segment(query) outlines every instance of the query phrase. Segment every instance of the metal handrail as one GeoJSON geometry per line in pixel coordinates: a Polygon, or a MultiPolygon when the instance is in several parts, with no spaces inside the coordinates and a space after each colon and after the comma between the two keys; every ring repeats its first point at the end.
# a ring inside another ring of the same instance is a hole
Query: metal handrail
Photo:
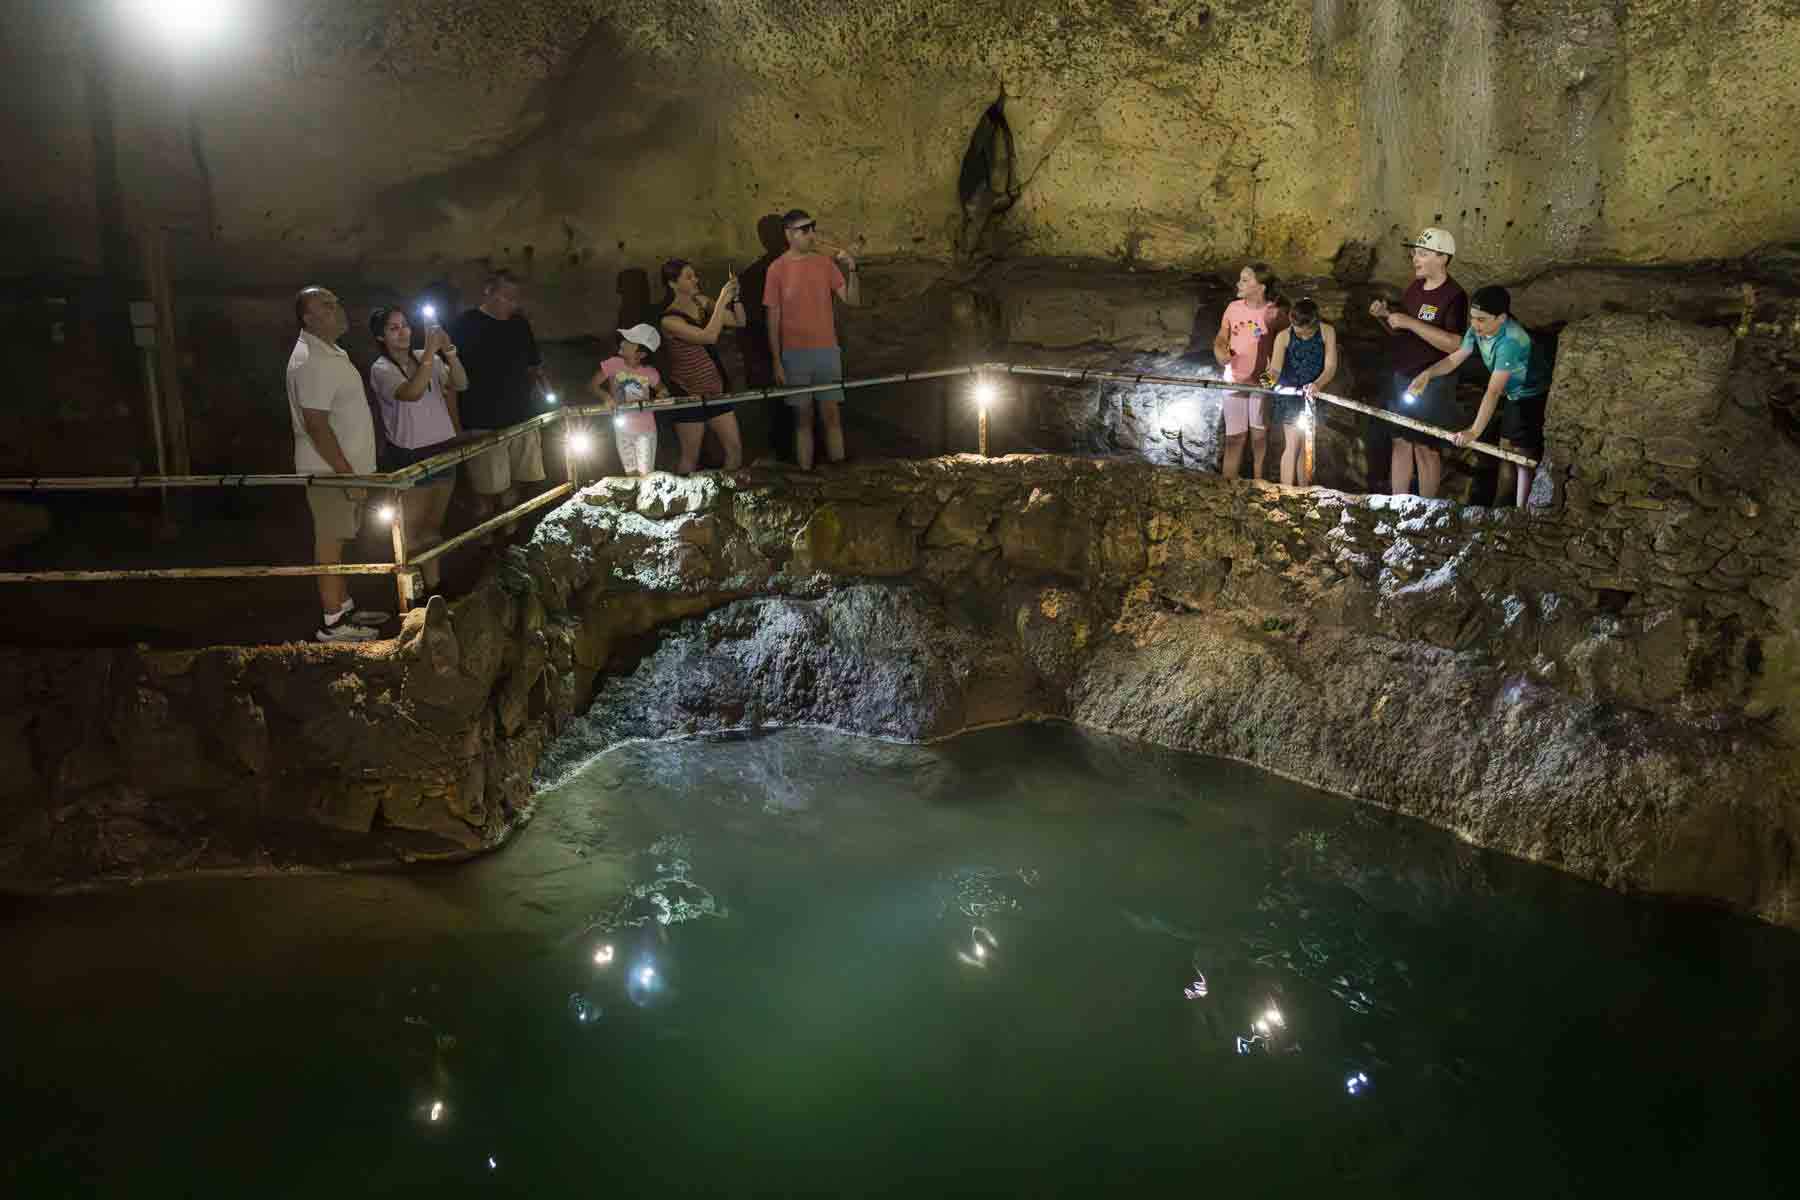
{"type": "MultiPolygon", "coordinates": [[[[1299,389],[1271,387],[1206,377],[1186,377],[1081,368],[1066,368],[994,363],[978,369],[1005,374],[1041,376],[1080,381],[1128,382],[1142,385],[1216,389],[1271,396],[1300,394],[1299,389]]],[[[1449,441],[1456,432],[1401,414],[1374,407],[1339,395],[1314,391],[1312,398],[1449,441]]],[[[1535,469],[1539,461],[1486,443],[1472,442],[1461,447],[1535,469]]]]}

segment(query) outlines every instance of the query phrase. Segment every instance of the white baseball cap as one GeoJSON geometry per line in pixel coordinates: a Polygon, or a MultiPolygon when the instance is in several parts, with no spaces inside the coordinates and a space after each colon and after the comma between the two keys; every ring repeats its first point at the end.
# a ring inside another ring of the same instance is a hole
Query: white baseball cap
{"type": "Polygon", "coordinates": [[[1451,256],[1456,255],[1456,245],[1453,236],[1446,230],[1435,227],[1427,227],[1415,238],[1404,242],[1404,246],[1421,248],[1451,256]]]}
{"type": "Polygon", "coordinates": [[[646,323],[640,323],[628,329],[621,329],[617,331],[624,339],[639,345],[654,353],[660,346],[660,334],[654,327],[646,323]]]}

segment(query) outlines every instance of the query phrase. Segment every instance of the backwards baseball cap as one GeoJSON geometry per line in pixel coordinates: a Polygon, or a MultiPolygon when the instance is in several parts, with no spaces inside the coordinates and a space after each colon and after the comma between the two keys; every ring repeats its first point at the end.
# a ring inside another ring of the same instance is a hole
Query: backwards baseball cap
{"type": "Polygon", "coordinates": [[[622,338],[638,345],[654,353],[660,346],[660,335],[654,327],[644,322],[625,329],[621,329],[617,331],[622,338]]]}
{"type": "Polygon", "coordinates": [[[796,208],[785,213],[782,219],[783,229],[793,229],[813,222],[814,218],[804,210],[796,208]]]}
{"type": "Polygon", "coordinates": [[[1403,244],[1409,248],[1417,247],[1451,256],[1456,255],[1456,246],[1454,238],[1448,231],[1435,227],[1427,227],[1414,239],[1406,240],[1403,244]]]}

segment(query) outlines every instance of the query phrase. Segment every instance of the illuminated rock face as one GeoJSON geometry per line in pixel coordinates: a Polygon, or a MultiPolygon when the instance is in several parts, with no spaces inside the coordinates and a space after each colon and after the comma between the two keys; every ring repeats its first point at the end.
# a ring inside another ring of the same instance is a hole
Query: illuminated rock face
{"type": "Polygon", "coordinates": [[[6,878],[25,885],[146,871],[304,861],[294,830],[337,830],[336,860],[463,853],[498,843],[530,809],[531,787],[623,738],[804,722],[918,740],[998,721],[1050,716],[1179,748],[1235,757],[1451,828],[1474,841],[1621,887],[1708,897],[1783,923],[1800,924],[1796,609],[1800,462],[1733,363],[1731,336],[1667,321],[1601,316],[1570,327],[1551,407],[1549,459],[1529,512],[1232,484],[1199,471],[1047,456],[864,463],[807,474],[762,467],[737,478],[604,480],[555,511],[468,596],[414,613],[397,642],[370,646],[6,655],[0,722],[6,878]]]}
{"type": "MultiPolygon", "coordinates": [[[[458,853],[496,843],[528,807],[533,773],[623,734],[810,719],[913,738],[1039,713],[1260,763],[1619,885],[1698,894],[1798,924],[1793,878],[1796,715],[1795,462],[1723,333],[1638,318],[1583,319],[1615,306],[1717,319],[1737,305],[1736,281],[1570,278],[1556,263],[1681,264],[1748,255],[1752,273],[1793,288],[1800,34],[1789,0],[1749,0],[1709,12],[1704,30],[1679,0],[1249,4],[766,0],[630,7],[583,0],[258,4],[242,34],[176,68],[146,41],[81,22],[91,6],[36,0],[11,16],[0,79],[12,103],[0,259],[18,271],[137,270],[129,230],[169,224],[183,304],[196,467],[281,470],[290,443],[278,374],[292,326],[283,293],[322,278],[362,307],[442,280],[469,293],[488,263],[520,271],[545,342],[607,330],[665,256],[743,265],[767,253],[758,221],[799,204],[869,257],[870,308],[844,321],[856,373],[971,359],[1002,344],[1066,362],[1179,353],[1200,302],[1186,274],[1266,257],[1288,276],[1319,276],[1328,318],[1355,322],[1371,287],[1404,278],[1398,235],[1435,222],[1455,230],[1464,284],[1509,280],[1528,323],[1574,320],[1559,360],[1544,508],[1530,518],[1426,504],[1249,490],[1180,469],[1214,461],[1215,431],[1174,429],[1135,396],[1049,395],[1050,444],[1122,450],[1156,464],[966,460],[588,492],[453,608],[434,604],[388,647],[0,655],[0,875],[27,885],[138,872],[458,853]],[[994,137],[970,141],[1003,88],[1014,161],[994,137]]],[[[109,335],[95,306],[47,354],[41,405],[1,413],[7,447],[57,446],[10,469],[128,471],[137,435],[98,373],[109,335]]],[[[1351,464],[1355,445],[1328,427],[1327,458],[1351,464]]],[[[593,368],[584,346],[564,377],[593,368]]]]}
{"type": "MultiPolygon", "coordinates": [[[[1324,282],[1327,318],[1362,325],[1372,291],[1407,278],[1401,235],[1436,221],[1456,232],[1461,282],[1521,285],[1520,316],[1534,328],[1596,310],[1533,282],[1567,264],[1692,266],[1754,253],[1753,273],[1793,285],[1800,39],[1790,0],[1746,0],[1696,19],[1683,1],[1316,0],[1304,3],[767,0],[630,6],[585,0],[242,1],[245,25],[212,45],[178,53],[113,21],[84,21],[112,6],[21,0],[0,47],[0,84],[10,101],[0,265],[47,280],[11,358],[22,398],[0,414],[0,468],[9,473],[146,471],[135,363],[109,351],[125,339],[115,301],[71,285],[103,266],[136,278],[135,230],[168,225],[197,470],[282,469],[290,431],[280,378],[295,286],[323,280],[352,307],[352,353],[367,354],[363,315],[433,285],[469,300],[490,263],[520,272],[538,334],[570,391],[650,299],[661,260],[692,257],[710,280],[764,258],[767,217],[800,204],[865,255],[869,309],[844,320],[853,373],[967,360],[1000,347],[1112,358],[1182,349],[1196,310],[1218,319],[1191,274],[1231,277],[1247,259],[1269,259],[1284,278],[1324,282]],[[986,115],[1003,90],[1012,157],[986,115]]],[[[1181,437],[1126,413],[1033,445],[1087,449],[1089,440],[1172,465],[1216,462],[1210,428],[1181,437]]],[[[1353,488],[1375,482],[1352,429],[1327,423],[1326,481],[1353,488]]],[[[1656,297],[1628,277],[1596,301],[1700,318],[1692,285],[1656,297]]]]}
{"type": "Polygon", "coordinates": [[[302,6],[250,3],[237,33],[171,58],[158,43],[109,23],[90,34],[77,5],[35,0],[9,26],[6,82],[18,120],[8,146],[7,260],[100,262],[100,207],[116,202],[122,229],[154,219],[203,236],[183,251],[196,273],[274,282],[323,271],[411,286],[492,258],[531,276],[549,337],[587,332],[593,307],[615,305],[615,273],[678,253],[710,262],[758,257],[757,218],[801,204],[874,257],[1069,256],[1153,267],[1211,267],[1265,257],[1289,274],[1365,269],[1399,270],[1396,234],[1435,222],[1455,230],[1466,274],[1516,280],[1558,262],[1701,262],[1800,235],[1792,198],[1800,112],[1800,27],[1787,0],[1752,0],[1707,11],[1703,29],[1682,0],[1575,1],[1329,0],[1283,5],[1151,0],[1082,4],[989,0],[743,0],[694,6],[597,4],[590,0],[334,0],[302,6]],[[985,112],[1003,90],[1013,149],[1010,207],[1003,143],[983,135],[981,171],[964,170],[985,112]]]}

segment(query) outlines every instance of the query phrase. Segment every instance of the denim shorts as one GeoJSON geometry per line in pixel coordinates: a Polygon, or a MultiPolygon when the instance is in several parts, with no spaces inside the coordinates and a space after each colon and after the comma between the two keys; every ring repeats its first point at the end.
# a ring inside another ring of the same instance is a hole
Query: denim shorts
{"type": "MultiPolygon", "coordinates": [[[[843,378],[841,349],[835,347],[813,349],[783,349],[781,356],[782,365],[788,387],[839,381],[843,378]]],[[[788,406],[798,408],[817,400],[843,401],[845,395],[841,389],[784,398],[788,406]]]]}
{"type": "MultiPolygon", "coordinates": [[[[427,447],[403,447],[390,442],[386,448],[382,465],[384,471],[395,471],[447,451],[456,439],[449,439],[427,447]]],[[[454,481],[457,464],[452,463],[428,473],[419,480],[418,485],[449,483],[454,481]]]]}

